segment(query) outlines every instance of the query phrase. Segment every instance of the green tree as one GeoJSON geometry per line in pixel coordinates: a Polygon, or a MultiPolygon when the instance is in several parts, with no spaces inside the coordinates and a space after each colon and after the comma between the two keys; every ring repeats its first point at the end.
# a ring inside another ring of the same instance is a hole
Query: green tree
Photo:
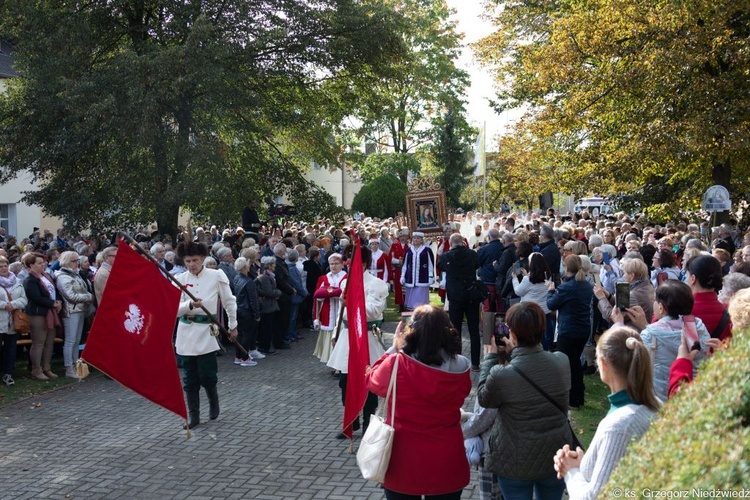
{"type": "Polygon", "coordinates": [[[362,73],[378,75],[393,61],[399,62],[402,46],[397,15],[375,2],[324,0],[315,3],[278,0],[206,0],[198,3],[169,0],[140,0],[129,2],[68,2],[8,0],[0,8],[0,32],[8,33],[17,43],[16,57],[22,77],[15,79],[6,97],[0,98],[0,158],[5,180],[27,169],[42,188],[24,197],[74,227],[108,228],[156,219],[161,232],[174,234],[180,208],[189,209],[199,216],[237,220],[246,201],[266,195],[287,195],[305,216],[335,209],[333,199],[301,176],[311,159],[326,165],[337,162],[340,152],[329,139],[337,123],[352,110],[356,97],[346,83],[362,73]]]}
{"type": "Polygon", "coordinates": [[[447,205],[452,209],[459,207],[462,191],[471,183],[474,167],[469,163],[470,153],[470,147],[465,138],[459,135],[462,119],[459,104],[449,106],[442,118],[436,121],[434,129],[434,142],[431,148],[431,154],[433,161],[433,166],[438,172],[437,180],[446,192],[447,205]]]}
{"type": "Polygon", "coordinates": [[[362,164],[357,170],[364,183],[368,183],[385,174],[391,174],[399,179],[402,183],[406,184],[409,174],[418,174],[421,167],[421,162],[413,154],[401,153],[374,153],[367,156],[362,164]]]}
{"type": "Polygon", "coordinates": [[[454,65],[460,50],[461,36],[455,31],[455,22],[449,19],[451,12],[445,0],[384,0],[384,4],[388,5],[403,16],[407,25],[403,32],[403,43],[409,50],[406,58],[393,62],[385,75],[361,74],[358,90],[362,98],[354,116],[358,123],[357,128],[359,135],[367,141],[397,153],[410,153],[430,139],[429,122],[438,117],[441,110],[464,94],[469,82],[468,74],[454,65]]]}
{"type": "Polygon", "coordinates": [[[407,192],[407,185],[392,174],[384,174],[365,184],[355,196],[352,205],[352,210],[364,212],[367,216],[382,218],[393,217],[399,212],[403,212],[405,207],[405,199],[407,192]]]}
{"type": "Polygon", "coordinates": [[[501,92],[497,104],[498,110],[524,105],[529,112],[514,136],[529,149],[527,165],[534,165],[545,171],[544,188],[576,194],[636,191],[647,184],[658,184],[668,200],[642,199],[656,210],[667,208],[696,209],[702,192],[711,184],[727,185],[736,201],[749,191],[750,144],[747,140],[747,125],[750,121],[750,95],[747,91],[747,74],[750,69],[750,19],[747,10],[730,1],[663,2],[599,0],[591,2],[540,2],[521,0],[492,10],[498,30],[476,46],[483,62],[495,68],[501,92]]]}

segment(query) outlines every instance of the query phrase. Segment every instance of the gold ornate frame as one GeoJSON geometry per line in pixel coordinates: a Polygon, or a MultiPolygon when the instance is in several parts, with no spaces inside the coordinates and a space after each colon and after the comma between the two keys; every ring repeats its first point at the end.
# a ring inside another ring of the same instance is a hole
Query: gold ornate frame
{"type": "Polygon", "coordinates": [[[442,234],[444,225],[448,223],[448,217],[444,190],[439,189],[439,185],[429,178],[416,178],[408,187],[408,192],[406,196],[406,213],[408,225],[411,232],[420,231],[426,235],[435,234],[442,234]]]}

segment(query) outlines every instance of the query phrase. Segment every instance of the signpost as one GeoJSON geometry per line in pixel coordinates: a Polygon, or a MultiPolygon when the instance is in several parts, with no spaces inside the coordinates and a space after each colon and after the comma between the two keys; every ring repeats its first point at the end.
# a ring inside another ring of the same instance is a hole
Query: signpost
{"type": "Polygon", "coordinates": [[[726,187],[719,185],[713,185],[707,189],[703,197],[701,205],[701,209],[712,214],[711,219],[711,227],[715,226],[717,212],[727,211],[731,210],[731,201],[729,193],[726,187]]]}

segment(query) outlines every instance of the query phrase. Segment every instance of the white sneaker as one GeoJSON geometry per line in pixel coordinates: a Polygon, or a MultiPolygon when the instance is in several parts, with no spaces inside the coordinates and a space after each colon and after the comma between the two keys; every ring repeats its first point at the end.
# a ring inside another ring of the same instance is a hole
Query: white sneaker
{"type": "Polygon", "coordinates": [[[235,357],[234,362],[235,365],[239,365],[241,364],[243,360],[239,358],[235,357]]]}
{"type": "Polygon", "coordinates": [[[251,358],[255,360],[265,359],[267,355],[265,355],[256,349],[257,350],[253,350],[248,353],[251,358]]]}
{"type": "Polygon", "coordinates": [[[257,362],[252,360],[252,358],[247,358],[249,359],[240,362],[239,365],[239,366],[243,367],[252,366],[256,366],[257,364],[257,362]]]}

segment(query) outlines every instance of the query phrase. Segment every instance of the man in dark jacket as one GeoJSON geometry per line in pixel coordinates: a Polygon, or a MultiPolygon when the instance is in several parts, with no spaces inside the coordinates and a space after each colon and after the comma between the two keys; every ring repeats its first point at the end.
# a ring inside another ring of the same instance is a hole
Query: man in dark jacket
{"type": "Polygon", "coordinates": [[[505,233],[502,237],[502,242],[504,245],[504,249],[500,258],[495,262],[494,267],[497,276],[495,285],[497,290],[500,291],[503,289],[508,272],[513,264],[517,260],[516,253],[516,246],[513,234],[509,233],[505,233]]]}
{"type": "Polygon", "coordinates": [[[277,243],[273,248],[273,252],[276,259],[275,276],[277,287],[282,293],[278,301],[279,308],[274,319],[273,346],[277,349],[290,349],[290,344],[284,340],[284,335],[288,328],[290,317],[291,300],[292,296],[296,294],[296,290],[293,286],[287,265],[285,260],[287,251],[287,246],[283,243],[277,243]]]}
{"type": "Polygon", "coordinates": [[[460,334],[464,315],[467,322],[471,344],[471,354],[472,370],[478,371],[481,351],[481,340],[479,332],[479,304],[469,299],[468,288],[473,285],[476,280],[476,271],[479,266],[479,260],[476,253],[465,246],[463,236],[459,234],[454,234],[449,237],[451,250],[441,257],[440,266],[446,273],[446,292],[449,303],[449,317],[454,327],[460,334]]]}
{"type": "Polygon", "coordinates": [[[540,228],[539,251],[544,257],[552,272],[552,278],[556,286],[559,286],[560,282],[560,276],[559,272],[561,261],[561,254],[554,240],[554,230],[549,225],[545,225],[540,228]]]}
{"type": "Polygon", "coordinates": [[[497,277],[497,272],[494,267],[493,263],[501,258],[504,250],[503,242],[500,239],[500,234],[498,230],[493,228],[488,231],[489,244],[480,247],[477,253],[480,267],[479,272],[480,279],[486,284],[489,291],[489,296],[484,302],[483,307],[483,311],[488,312],[492,311],[494,312],[501,311],[497,303],[498,296],[495,291],[495,284],[497,277]]]}

